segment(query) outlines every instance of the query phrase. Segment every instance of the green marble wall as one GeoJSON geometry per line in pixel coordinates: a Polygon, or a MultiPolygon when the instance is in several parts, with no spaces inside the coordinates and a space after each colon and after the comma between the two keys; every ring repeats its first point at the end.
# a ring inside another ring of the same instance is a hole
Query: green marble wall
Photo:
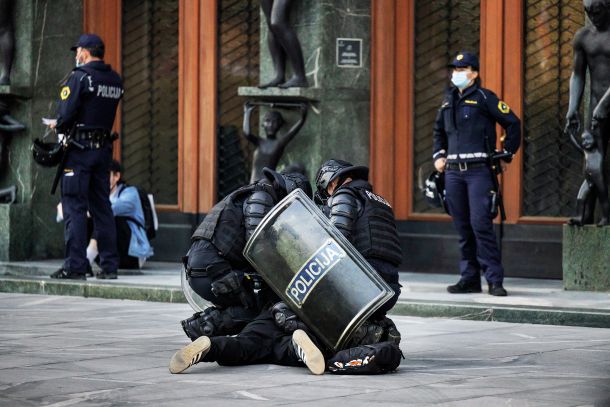
{"type": "Polygon", "coordinates": [[[565,290],[600,291],[610,292],[610,227],[585,226],[579,227],[563,225],[563,281],[565,290]]]}
{"type": "MultiPolygon", "coordinates": [[[[371,37],[370,0],[339,0],[330,2],[317,0],[303,0],[294,3],[291,13],[291,23],[297,32],[303,51],[307,76],[311,88],[282,90],[277,88],[262,90],[255,88],[240,88],[240,94],[254,98],[305,99],[314,99],[305,126],[287,148],[278,168],[291,162],[301,162],[306,165],[311,180],[321,163],[329,158],[339,158],[365,165],[369,162],[370,94],[370,49],[371,37]],[[362,68],[348,68],[338,67],[336,61],[336,38],[362,38],[362,68]]],[[[267,45],[267,28],[265,18],[261,15],[261,42],[260,79],[263,84],[275,75],[267,45]]],[[[281,111],[290,126],[297,118],[297,113],[281,111]]],[[[288,71],[287,78],[292,75],[288,71]]],[[[263,108],[261,116],[266,112],[263,108]]]]}
{"type": "Polygon", "coordinates": [[[50,191],[54,170],[40,167],[33,162],[30,149],[33,138],[43,135],[45,128],[41,123],[41,117],[53,117],[60,83],[73,66],[73,53],[69,49],[76,41],[82,30],[82,0],[15,0],[15,59],[12,70],[10,87],[0,87],[0,94],[11,95],[10,111],[13,116],[27,126],[26,130],[14,136],[10,142],[8,165],[0,173],[0,188],[12,185],[18,186],[17,201],[12,208],[0,207],[0,261],[36,258],[61,257],[63,250],[63,238],[62,225],[55,223],[55,207],[59,200],[59,194],[51,196],[50,191]]]}

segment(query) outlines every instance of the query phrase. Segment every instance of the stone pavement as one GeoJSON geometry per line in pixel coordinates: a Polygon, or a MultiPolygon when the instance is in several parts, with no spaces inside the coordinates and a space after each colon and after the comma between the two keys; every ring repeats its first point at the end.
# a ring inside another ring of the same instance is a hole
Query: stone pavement
{"type": "MultiPolygon", "coordinates": [[[[394,310],[395,314],[430,317],[455,317],[464,319],[487,320],[610,328],[610,293],[569,291],[563,290],[563,281],[519,278],[506,278],[505,286],[509,292],[509,297],[494,297],[487,294],[453,295],[446,292],[446,286],[459,280],[457,274],[402,273],[399,278],[403,286],[399,301],[394,310]]],[[[180,287],[180,265],[175,263],[149,262],[142,271],[119,270],[119,280],[98,280],[90,277],[87,282],[59,282],[47,276],[60,267],[61,260],[0,263],[0,292],[7,292],[62,295],[169,302],[185,302],[180,287]]]]}
{"type": "Polygon", "coordinates": [[[75,297],[10,294],[0,294],[0,405],[5,406],[191,406],[264,406],[275,405],[334,406],[340,403],[350,406],[550,406],[610,406],[610,329],[536,325],[407,317],[393,317],[404,337],[401,346],[406,358],[396,373],[380,376],[313,376],[304,368],[263,365],[239,367],[221,367],[214,363],[198,364],[181,375],[170,375],[167,365],[172,353],[187,342],[177,321],[191,314],[188,305],[75,297]]]}

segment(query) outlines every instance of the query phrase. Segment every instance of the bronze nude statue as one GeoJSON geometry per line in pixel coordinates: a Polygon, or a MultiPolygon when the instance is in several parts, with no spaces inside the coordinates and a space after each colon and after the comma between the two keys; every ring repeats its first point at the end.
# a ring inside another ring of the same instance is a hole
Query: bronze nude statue
{"type": "MultiPolygon", "coordinates": [[[[585,88],[586,75],[588,70],[590,76],[591,88],[590,105],[593,109],[593,115],[590,128],[594,131],[583,133],[583,139],[587,139],[588,150],[583,144],[585,155],[585,171],[589,173],[585,178],[578,196],[579,214],[570,222],[574,224],[590,224],[594,222],[595,203],[599,195],[607,191],[607,180],[599,171],[603,172],[603,161],[606,155],[610,133],[610,123],[605,119],[607,115],[607,107],[610,103],[608,93],[610,86],[610,2],[606,0],[583,0],[584,9],[591,23],[582,28],[576,33],[573,45],[574,53],[573,70],[570,80],[569,105],[566,121],[565,132],[569,134],[573,141],[581,126],[579,112],[585,88]],[[599,182],[605,182],[606,186],[602,188],[599,182]],[[590,187],[595,184],[595,188],[590,187]]],[[[607,213],[604,213],[601,224],[608,224],[607,213]]],[[[604,197],[599,196],[603,206],[604,197]]]]}
{"type": "MultiPolygon", "coordinates": [[[[8,143],[12,134],[24,130],[25,126],[12,117],[9,113],[8,109],[8,105],[5,100],[0,99],[0,170],[1,172],[6,164],[5,160],[8,143]]],[[[16,195],[16,186],[11,186],[11,187],[0,189],[0,203],[10,203],[14,202],[16,195]]]]}
{"type": "Polygon", "coordinates": [[[606,226],[610,224],[610,203],[608,193],[608,185],[605,170],[603,151],[601,151],[596,143],[597,138],[592,131],[587,130],[583,132],[581,139],[581,150],[584,155],[584,171],[585,179],[578,193],[577,202],[577,215],[569,220],[569,224],[580,226],[584,225],[585,216],[588,215],[586,205],[593,190],[600,203],[602,211],[602,217],[597,226],[606,226]]]}
{"type": "Polygon", "coordinates": [[[247,101],[244,106],[244,110],[243,133],[249,142],[256,146],[253,157],[251,176],[250,183],[257,181],[263,177],[262,171],[264,167],[275,169],[287,145],[294,137],[302,127],[306,119],[308,107],[305,103],[295,104],[293,103],[287,104],[268,103],[273,107],[296,107],[300,110],[301,116],[299,120],[283,135],[279,134],[279,130],[281,129],[285,122],[280,112],[276,111],[269,111],[263,118],[263,128],[266,134],[266,138],[258,137],[252,133],[250,123],[251,114],[257,105],[247,101]]]}
{"type": "Polygon", "coordinates": [[[12,6],[15,0],[0,0],[0,85],[6,85],[10,84],[10,75],[14,54],[14,30],[12,18],[12,6]]]}
{"type": "Polygon", "coordinates": [[[277,86],[281,88],[302,87],[309,87],[305,73],[304,61],[301,46],[295,31],[289,24],[289,10],[294,0],[261,0],[261,7],[265,16],[269,31],[268,36],[268,46],[272,59],[275,71],[275,78],[268,82],[259,86],[261,88],[273,87],[277,86]],[[292,67],[293,75],[289,80],[285,81],[286,60],[292,67]]]}

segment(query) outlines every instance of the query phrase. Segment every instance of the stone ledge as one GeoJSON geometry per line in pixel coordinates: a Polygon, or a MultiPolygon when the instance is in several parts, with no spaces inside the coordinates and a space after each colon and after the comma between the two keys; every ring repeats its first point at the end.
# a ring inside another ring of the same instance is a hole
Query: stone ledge
{"type": "Polygon", "coordinates": [[[502,306],[485,304],[478,305],[417,301],[399,301],[392,310],[391,314],[422,317],[436,317],[470,320],[552,325],[604,328],[610,328],[610,313],[598,310],[580,309],[567,309],[559,308],[502,306]]]}
{"type": "Polygon", "coordinates": [[[324,100],[362,100],[369,101],[370,97],[370,92],[366,90],[346,88],[329,89],[315,88],[293,88],[283,89],[275,87],[263,89],[256,87],[238,87],[238,95],[263,101],[288,102],[306,102],[304,101],[316,102],[324,100]]]}
{"type": "Polygon", "coordinates": [[[0,85],[0,96],[11,96],[24,99],[29,99],[32,95],[32,90],[28,87],[8,85],[0,85]]]}
{"type": "Polygon", "coordinates": [[[109,299],[124,299],[157,302],[182,303],[186,303],[186,299],[183,294],[181,288],[168,287],[140,286],[96,283],[73,281],[62,281],[31,279],[22,279],[6,277],[0,278],[0,292],[30,294],[55,295],[76,296],[102,298],[109,299]]]}
{"type": "MultiPolygon", "coordinates": [[[[506,306],[486,304],[474,305],[470,304],[427,301],[399,300],[392,311],[393,315],[460,319],[471,320],[553,325],[610,328],[610,311],[591,309],[557,308],[524,306],[506,306]]],[[[122,299],[158,302],[187,303],[180,287],[145,286],[98,282],[59,281],[44,279],[29,279],[9,277],[0,277],[0,292],[30,294],[59,295],[90,297],[110,299],[122,299]]]]}

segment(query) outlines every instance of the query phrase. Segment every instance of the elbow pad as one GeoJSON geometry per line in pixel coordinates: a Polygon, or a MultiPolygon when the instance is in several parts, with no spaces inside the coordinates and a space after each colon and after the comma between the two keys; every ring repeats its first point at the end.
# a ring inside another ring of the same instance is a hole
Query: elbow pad
{"type": "Polygon", "coordinates": [[[342,191],[338,194],[333,196],[329,199],[330,215],[330,220],[333,225],[337,227],[346,238],[351,241],[356,220],[357,221],[359,209],[361,205],[357,197],[349,191],[342,191]]]}

